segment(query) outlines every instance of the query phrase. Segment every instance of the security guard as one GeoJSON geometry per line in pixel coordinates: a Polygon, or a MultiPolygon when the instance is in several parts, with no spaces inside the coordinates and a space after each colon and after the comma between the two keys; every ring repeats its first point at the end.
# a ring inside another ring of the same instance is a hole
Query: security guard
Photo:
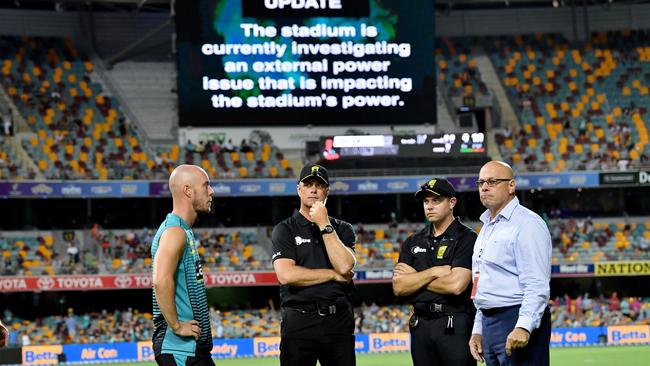
{"type": "Polygon", "coordinates": [[[356,240],[352,226],[344,221],[329,217],[325,204],[329,189],[328,171],[322,166],[310,164],[302,169],[296,191],[300,199],[300,209],[294,211],[293,215],[275,226],[272,236],[273,254],[272,258],[275,271],[281,285],[280,290],[282,313],[280,355],[281,366],[316,365],[317,360],[324,366],[340,366],[355,365],[354,317],[351,298],[354,287],[352,282],[353,270],[356,261],[353,249],[356,240]]]}
{"type": "Polygon", "coordinates": [[[470,353],[468,345],[474,317],[474,308],[470,299],[471,285],[471,262],[473,249],[477,234],[453,216],[453,209],[457,202],[455,190],[446,179],[431,179],[416,192],[415,197],[423,202],[424,212],[429,224],[404,242],[393,276],[393,291],[398,296],[408,296],[413,307],[414,312],[409,322],[411,337],[411,352],[414,366],[427,365],[477,365],[470,353]]]}

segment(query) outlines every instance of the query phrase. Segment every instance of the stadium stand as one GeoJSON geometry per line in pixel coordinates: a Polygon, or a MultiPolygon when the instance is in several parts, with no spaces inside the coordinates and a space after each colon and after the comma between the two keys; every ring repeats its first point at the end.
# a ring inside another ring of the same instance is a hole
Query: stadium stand
{"type": "Polygon", "coordinates": [[[647,259],[650,255],[650,221],[631,222],[627,221],[594,221],[590,219],[570,219],[566,220],[557,220],[550,225],[553,242],[553,255],[552,260],[553,264],[578,263],[593,263],[601,261],[608,261],[632,259],[647,259]]]}
{"type": "Polygon", "coordinates": [[[93,64],[76,50],[69,39],[16,37],[2,36],[0,40],[0,49],[5,57],[2,68],[2,84],[35,135],[23,141],[23,146],[48,179],[122,179],[149,178],[155,165],[152,157],[140,146],[137,131],[127,122],[114,98],[105,95],[101,85],[93,77],[93,64]]]}
{"type": "Polygon", "coordinates": [[[243,141],[240,146],[230,148],[212,141],[189,143],[183,153],[177,145],[159,149],[156,155],[143,145],[135,125],[128,122],[115,97],[108,96],[94,72],[94,64],[78,52],[69,39],[16,37],[2,36],[0,40],[0,51],[9,57],[4,59],[2,67],[2,84],[34,133],[30,138],[23,140],[23,146],[40,169],[48,179],[166,179],[174,166],[183,163],[194,163],[202,166],[215,178],[285,177],[294,175],[287,161],[277,147],[266,144],[256,146],[243,141]]]}
{"type": "Polygon", "coordinates": [[[230,141],[220,143],[214,140],[193,142],[189,140],[182,148],[175,144],[170,148],[159,148],[157,154],[164,164],[172,168],[181,163],[195,164],[203,167],[214,179],[233,178],[282,178],[293,177],[293,171],[283,153],[275,146],[267,143],[259,144],[253,141],[243,140],[237,147],[230,141]]]}
{"type": "Polygon", "coordinates": [[[637,324],[650,324],[650,298],[630,297],[623,297],[619,298],[617,293],[614,292],[607,298],[603,296],[591,298],[588,293],[581,295],[574,299],[570,298],[567,294],[563,298],[558,297],[550,301],[553,327],[574,328],[588,326],[628,325],[637,324]]]}
{"type": "Polygon", "coordinates": [[[472,46],[468,39],[461,39],[441,38],[436,40],[435,60],[438,72],[438,80],[443,83],[446,91],[449,96],[459,96],[487,94],[488,90],[485,84],[481,79],[481,75],[473,55],[472,46]]]}
{"type": "MultiPolygon", "coordinates": [[[[65,231],[24,231],[4,232],[0,239],[0,275],[8,276],[17,275],[23,276],[34,275],[130,273],[145,273],[151,270],[150,248],[154,233],[153,229],[125,230],[102,230],[96,224],[93,229],[86,231],[75,231],[71,240],[64,240],[65,231]]],[[[549,221],[553,241],[552,264],[596,263],[603,261],[650,259],[650,222],[647,218],[617,219],[573,219],[554,219],[549,221]]],[[[196,238],[200,245],[199,250],[205,261],[204,272],[272,270],[269,252],[261,243],[269,239],[258,237],[260,231],[255,228],[230,228],[226,229],[195,229],[196,238]]],[[[355,250],[359,268],[365,269],[380,268],[392,268],[398,260],[402,243],[419,228],[415,224],[369,225],[356,224],[357,240],[355,250]]],[[[480,223],[466,222],[476,230],[480,229],[480,223]]]]}
{"type": "Polygon", "coordinates": [[[0,139],[0,180],[13,180],[34,179],[36,176],[36,172],[31,168],[19,163],[20,160],[17,154],[16,143],[15,138],[10,136],[2,136],[0,139]]]}
{"type": "MultiPolygon", "coordinates": [[[[155,233],[152,229],[132,230],[101,230],[96,227],[88,231],[76,231],[68,241],[64,238],[66,232],[4,232],[0,237],[0,252],[2,256],[0,263],[0,275],[10,276],[15,275],[27,276],[33,275],[77,274],[135,273],[148,273],[151,267],[150,246],[155,233]]],[[[255,229],[244,228],[240,229],[195,229],[196,240],[202,244],[199,248],[200,253],[206,261],[203,271],[226,271],[271,269],[268,253],[257,244],[257,234],[255,229]]]]}
{"type": "MultiPolygon", "coordinates": [[[[10,311],[5,311],[4,316],[5,323],[10,327],[10,344],[49,344],[127,342],[150,340],[152,329],[151,313],[130,309],[75,314],[74,310],[69,308],[66,315],[49,316],[33,320],[15,318],[10,311]]],[[[587,295],[572,299],[567,295],[553,299],[550,303],[554,327],[574,328],[588,326],[650,324],[650,298],[630,297],[620,297],[614,292],[607,298],[603,296],[592,298],[587,295]]],[[[279,336],[281,313],[274,309],[230,310],[220,311],[212,307],[209,314],[214,338],[238,338],[279,336]]],[[[398,305],[380,306],[374,303],[368,304],[364,303],[355,308],[355,333],[389,333],[408,332],[408,320],[412,310],[408,305],[398,305]]]]}
{"type": "Polygon", "coordinates": [[[647,95],[648,89],[643,83],[647,82],[645,40],[642,32],[596,33],[590,42],[573,48],[562,35],[524,35],[475,38],[473,42],[484,46],[499,73],[511,102],[518,112],[522,130],[506,132],[495,135],[502,155],[520,171],[531,170],[561,171],[568,170],[624,170],[644,163],[648,160],[647,107],[640,97],[647,95]]]}

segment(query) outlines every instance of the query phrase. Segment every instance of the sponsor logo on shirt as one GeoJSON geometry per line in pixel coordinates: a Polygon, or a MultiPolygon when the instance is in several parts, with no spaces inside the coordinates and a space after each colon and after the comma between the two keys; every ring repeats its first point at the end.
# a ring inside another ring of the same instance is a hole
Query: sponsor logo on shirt
{"type": "Polygon", "coordinates": [[[411,250],[412,254],[425,253],[426,253],[427,249],[426,248],[422,248],[418,246],[411,248],[411,250]]]}
{"type": "Polygon", "coordinates": [[[293,239],[295,239],[296,245],[298,245],[298,246],[304,243],[311,243],[311,239],[306,239],[299,237],[301,236],[297,236],[293,239]]]}
{"type": "Polygon", "coordinates": [[[447,248],[447,246],[440,246],[437,253],[437,259],[442,259],[447,248]]]}

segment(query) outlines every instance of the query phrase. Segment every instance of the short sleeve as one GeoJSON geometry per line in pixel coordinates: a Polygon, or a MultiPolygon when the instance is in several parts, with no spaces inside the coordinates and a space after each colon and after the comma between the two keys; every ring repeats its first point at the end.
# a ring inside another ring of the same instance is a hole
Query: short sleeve
{"type": "Polygon", "coordinates": [[[468,231],[459,239],[458,246],[454,255],[451,265],[452,268],[457,267],[468,268],[471,272],[472,268],[472,259],[474,246],[476,241],[477,235],[474,231],[468,231]]]}
{"type": "Polygon", "coordinates": [[[286,258],[291,259],[295,261],[297,257],[296,252],[296,246],[290,230],[286,223],[283,222],[275,226],[272,233],[272,249],[273,247],[272,261],[282,258],[286,258]]]}
{"type": "Polygon", "coordinates": [[[336,231],[339,238],[344,245],[354,250],[354,248],[356,241],[356,236],[353,228],[351,224],[343,221],[341,223],[336,231]]]}
{"type": "Polygon", "coordinates": [[[412,266],[414,261],[413,256],[411,252],[411,244],[414,239],[414,236],[409,236],[403,243],[401,247],[398,263],[404,263],[410,266],[412,266]]]}

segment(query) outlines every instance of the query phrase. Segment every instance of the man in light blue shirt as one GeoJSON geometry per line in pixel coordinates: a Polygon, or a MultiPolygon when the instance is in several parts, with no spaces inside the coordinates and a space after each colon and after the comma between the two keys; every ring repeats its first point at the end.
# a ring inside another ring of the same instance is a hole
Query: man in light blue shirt
{"type": "Polygon", "coordinates": [[[472,295],[477,311],[469,344],[471,353],[475,359],[488,365],[549,365],[549,348],[551,329],[550,313],[548,306],[550,296],[551,240],[547,226],[540,216],[520,204],[515,194],[515,183],[512,169],[508,164],[497,161],[490,161],[481,168],[477,185],[482,203],[487,209],[480,217],[484,224],[477,238],[472,259],[473,290],[472,295]]]}

